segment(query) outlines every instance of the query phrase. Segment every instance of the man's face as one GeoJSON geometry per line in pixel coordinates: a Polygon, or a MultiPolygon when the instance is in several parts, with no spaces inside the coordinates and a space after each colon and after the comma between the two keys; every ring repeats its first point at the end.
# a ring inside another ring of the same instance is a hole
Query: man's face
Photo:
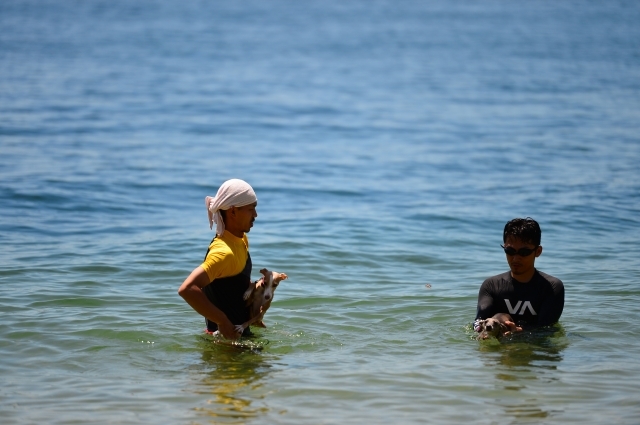
{"type": "Polygon", "coordinates": [[[526,242],[512,236],[508,236],[504,244],[504,248],[508,251],[510,247],[516,250],[516,253],[512,255],[506,254],[506,258],[510,268],[512,276],[518,280],[518,276],[527,276],[532,273],[533,273],[535,260],[542,252],[542,247],[526,242]],[[520,255],[520,250],[524,248],[533,251],[527,256],[520,255]]]}
{"type": "Polygon", "coordinates": [[[238,226],[243,232],[248,233],[253,225],[255,219],[258,215],[256,210],[257,202],[241,207],[233,207],[235,214],[235,219],[238,226]]]}

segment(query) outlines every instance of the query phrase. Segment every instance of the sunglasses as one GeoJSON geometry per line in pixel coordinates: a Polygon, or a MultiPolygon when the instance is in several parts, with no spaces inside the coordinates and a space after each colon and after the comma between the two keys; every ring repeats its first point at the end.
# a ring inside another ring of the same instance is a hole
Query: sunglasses
{"type": "Polygon", "coordinates": [[[534,252],[535,252],[538,247],[537,245],[534,249],[525,248],[521,248],[518,250],[512,247],[506,247],[502,245],[501,246],[506,254],[510,256],[518,255],[522,257],[526,257],[530,255],[534,252]]]}

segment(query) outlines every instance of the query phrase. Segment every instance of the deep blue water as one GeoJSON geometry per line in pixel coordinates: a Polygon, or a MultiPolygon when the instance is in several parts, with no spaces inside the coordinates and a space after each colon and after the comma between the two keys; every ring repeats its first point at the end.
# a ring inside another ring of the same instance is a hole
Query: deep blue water
{"type": "Polygon", "coordinates": [[[639,386],[640,254],[640,5],[631,1],[248,1],[6,1],[0,2],[0,377],[0,414],[3,424],[146,423],[410,424],[427,423],[637,423],[639,386]],[[288,274],[256,338],[229,345],[203,336],[203,321],[176,293],[178,286],[201,261],[211,238],[203,199],[230,177],[250,181],[259,197],[258,220],[249,235],[254,272],[265,266],[288,274]],[[542,224],[544,253],[536,262],[538,268],[563,280],[567,292],[561,323],[549,331],[479,344],[470,328],[479,285],[486,277],[508,270],[499,244],[506,220],[529,215],[542,224]]]}

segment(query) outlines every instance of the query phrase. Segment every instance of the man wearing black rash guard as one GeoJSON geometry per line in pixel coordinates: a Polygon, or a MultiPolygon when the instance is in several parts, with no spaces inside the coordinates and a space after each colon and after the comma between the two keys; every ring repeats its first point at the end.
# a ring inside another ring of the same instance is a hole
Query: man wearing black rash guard
{"type": "Polygon", "coordinates": [[[481,286],[478,297],[476,320],[473,328],[479,333],[478,321],[491,317],[498,313],[509,313],[515,322],[505,322],[513,330],[520,330],[531,327],[552,325],[558,321],[562,313],[564,304],[564,285],[559,279],[539,271],[534,267],[535,259],[540,256],[542,252],[540,227],[536,221],[530,218],[517,218],[508,222],[505,226],[503,234],[503,246],[510,271],[486,279],[481,286]]]}

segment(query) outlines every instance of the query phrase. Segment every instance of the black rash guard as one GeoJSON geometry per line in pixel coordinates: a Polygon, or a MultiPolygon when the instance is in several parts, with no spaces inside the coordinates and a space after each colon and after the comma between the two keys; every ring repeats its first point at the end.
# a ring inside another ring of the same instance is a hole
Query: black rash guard
{"type": "Polygon", "coordinates": [[[476,320],[489,318],[498,313],[509,313],[518,325],[533,326],[545,326],[557,323],[562,313],[564,305],[564,285],[559,279],[536,270],[531,280],[525,284],[514,279],[509,272],[491,277],[484,281],[479,291],[476,320]]]}

